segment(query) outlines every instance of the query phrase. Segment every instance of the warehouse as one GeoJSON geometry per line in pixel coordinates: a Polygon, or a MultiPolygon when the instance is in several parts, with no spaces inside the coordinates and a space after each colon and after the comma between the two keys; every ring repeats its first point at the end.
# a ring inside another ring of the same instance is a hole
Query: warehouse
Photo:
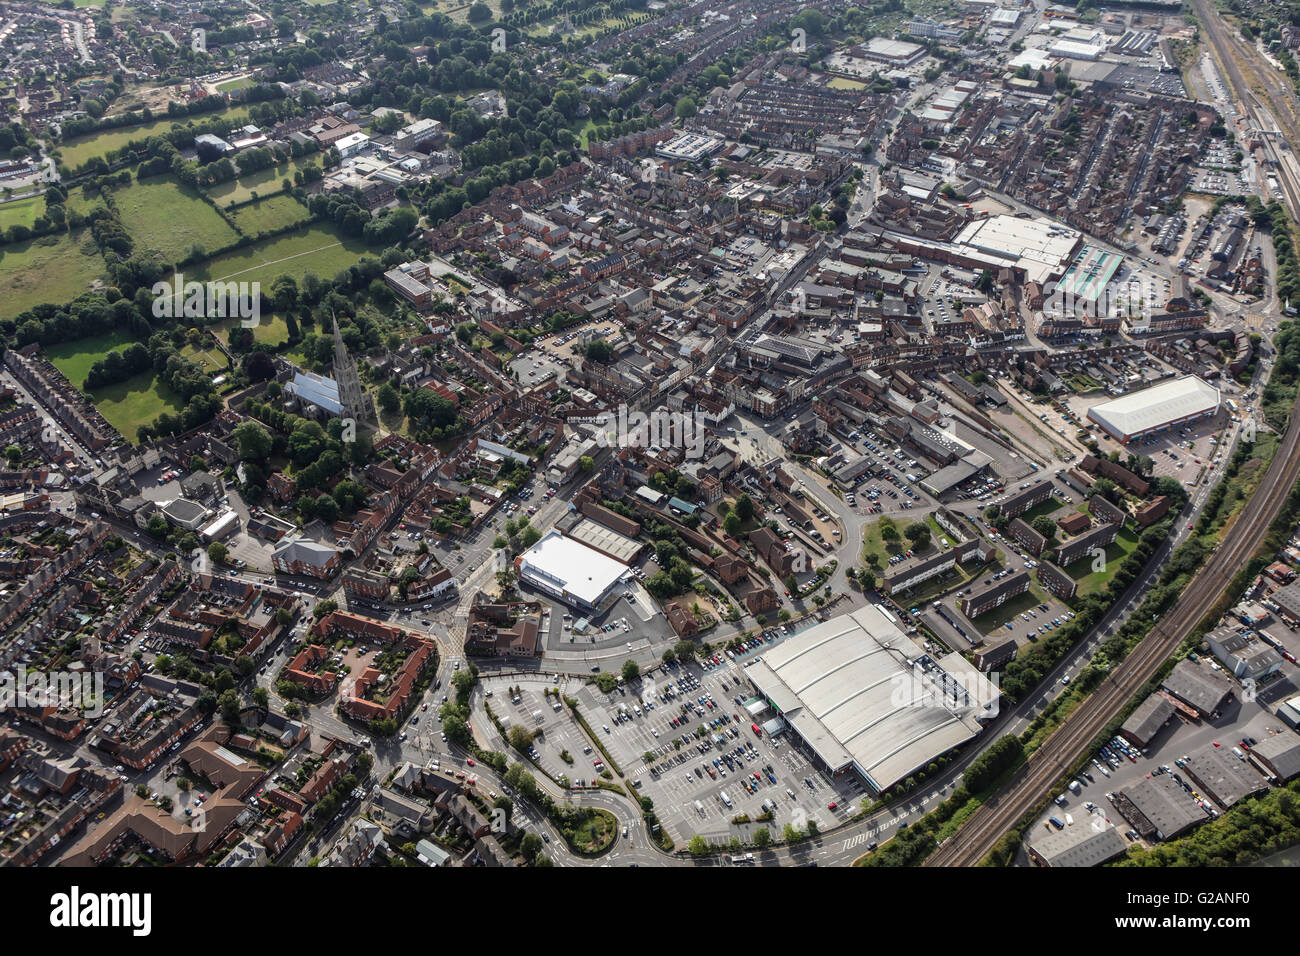
{"type": "Polygon", "coordinates": [[[1153,693],[1145,699],[1123,724],[1120,731],[1121,735],[1136,747],[1145,748],[1159,731],[1166,725],[1175,713],[1173,705],[1168,699],[1157,693],[1153,693]]]}
{"type": "Polygon", "coordinates": [[[892,40],[882,37],[871,37],[865,47],[858,52],[865,59],[898,67],[908,67],[924,59],[928,52],[926,47],[914,43],[892,40]]]}
{"type": "Polygon", "coordinates": [[[1221,402],[1220,392],[1195,376],[1186,376],[1141,390],[1090,408],[1086,415],[1119,442],[1123,443],[1217,413],[1221,402]]]}
{"type": "Polygon", "coordinates": [[[628,567],[603,553],[553,529],[515,561],[520,584],[527,585],[581,610],[593,610],[599,608],[624,575],[630,573],[628,567]]]}
{"type": "Polygon", "coordinates": [[[1210,817],[1169,774],[1151,775],[1118,792],[1111,802],[1121,815],[1148,841],[1171,839],[1206,820],[1210,817]]]}
{"type": "Polygon", "coordinates": [[[630,565],[638,556],[644,547],[642,543],[588,518],[583,518],[577,522],[567,531],[570,537],[626,565],[630,565]]]}
{"type": "Polygon", "coordinates": [[[1237,757],[1226,747],[1216,747],[1211,743],[1192,751],[1188,759],[1183,762],[1183,770],[1193,784],[1225,809],[1232,807],[1242,799],[1267,789],[1267,784],[1249,762],[1237,757]]]}
{"type": "Polygon", "coordinates": [[[1164,690],[1199,713],[1203,719],[1216,717],[1225,702],[1233,693],[1233,685],[1206,666],[1200,663],[1185,659],[1177,663],[1161,685],[1164,690]]]}
{"type": "Polygon", "coordinates": [[[1099,865],[1127,852],[1128,845],[1114,826],[1105,826],[1099,830],[1090,825],[1080,823],[1036,837],[1026,843],[1027,854],[1031,861],[1042,867],[1090,867],[1099,865]]]}
{"type": "Polygon", "coordinates": [[[823,767],[834,774],[855,770],[876,793],[885,790],[948,751],[976,737],[981,731],[980,717],[995,714],[999,691],[957,653],[934,662],[873,604],[812,627],[776,645],[743,671],[757,690],[823,767]]]}

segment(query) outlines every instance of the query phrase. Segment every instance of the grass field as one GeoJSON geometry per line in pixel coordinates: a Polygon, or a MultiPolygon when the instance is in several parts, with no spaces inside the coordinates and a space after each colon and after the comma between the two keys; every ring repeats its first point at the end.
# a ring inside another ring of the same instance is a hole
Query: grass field
{"type": "MultiPolygon", "coordinates": [[[[283,318],[279,315],[263,313],[260,317],[260,322],[253,330],[255,342],[274,346],[288,340],[288,328],[283,318]]],[[[211,326],[222,336],[222,342],[226,341],[225,334],[241,320],[234,318],[220,320],[211,326]]]]}
{"type": "Polygon", "coordinates": [[[221,92],[225,92],[247,88],[253,85],[253,81],[251,77],[245,76],[217,84],[216,89],[221,92]]]}
{"type": "Polygon", "coordinates": [[[309,218],[310,214],[306,208],[290,195],[280,194],[242,206],[233,212],[233,218],[238,228],[246,235],[257,235],[265,231],[282,228],[299,223],[309,218]]]}
{"type": "Polygon", "coordinates": [[[14,225],[20,225],[31,227],[37,216],[43,214],[45,209],[45,201],[43,197],[33,197],[28,199],[6,202],[0,205],[0,231],[14,225]]]}
{"type": "Polygon", "coordinates": [[[184,406],[180,396],[163,386],[151,371],[139,374],[122,382],[87,393],[102,415],[129,441],[135,442],[137,427],[141,424],[151,423],[163,412],[179,412],[184,406]]]}
{"type": "Polygon", "coordinates": [[[224,353],[220,352],[215,346],[202,349],[187,345],[181,352],[183,356],[199,365],[207,372],[214,375],[224,371],[227,367],[227,362],[224,353]]]}
{"type": "Polygon", "coordinates": [[[835,77],[826,84],[830,89],[845,90],[861,90],[867,87],[866,83],[850,79],[846,77],[835,77]]]}
{"type": "Polygon", "coordinates": [[[157,119],[147,123],[110,130],[100,131],[73,138],[59,145],[63,163],[73,169],[77,169],[93,157],[103,156],[110,150],[120,148],[133,140],[143,139],[154,133],[170,131],[173,125],[183,126],[190,121],[204,121],[218,117],[231,121],[246,120],[248,116],[248,107],[240,106],[221,112],[205,113],[195,117],[157,119]]]}
{"type": "MultiPolygon", "coordinates": [[[[225,207],[231,203],[240,204],[248,202],[254,198],[254,192],[259,197],[267,197],[282,191],[282,181],[287,178],[291,180],[295,171],[308,164],[312,160],[292,160],[285,164],[254,172],[234,180],[214,185],[205,190],[217,205],[225,207]]],[[[319,156],[315,162],[319,166],[319,156]]]]}
{"type": "Polygon", "coordinates": [[[136,254],[153,249],[159,250],[168,261],[174,262],[186,256],[193,244],[197,243],[209,250],[226,246],[239,239],[234,229],[192,189],[169,178],[155,178],[115,192],[114,197],[123,224],[134,241],[136,254]]]}
{"type": "Polygon", "coordinates": [[[134,341],[125,331],[115,331],[106,334],[51,346],[43,350],[46,356],[76,387],[80,388],[91,366],[112,350],[125,348],[134,341]]]}
{"type": "Polygon", "coordinates": [[[0,247],[0,318],[12,318],[36,305],[44,303],[65,303],[88,289],[91,281],[104,275],[106,266],[86,228],[73,235],[63,234],[0,247]]]}
{"type": "Polygon", "coordinates": [[[292,275],[299,282],[308,272],[330,279],[335,273],[352,265],[370,249],[359,239],[344,239],[332,228],[314,225],[299,231],[229,252],[190,269],[198,281],[235,279],[266,284],[282,274],[292,275]]]}

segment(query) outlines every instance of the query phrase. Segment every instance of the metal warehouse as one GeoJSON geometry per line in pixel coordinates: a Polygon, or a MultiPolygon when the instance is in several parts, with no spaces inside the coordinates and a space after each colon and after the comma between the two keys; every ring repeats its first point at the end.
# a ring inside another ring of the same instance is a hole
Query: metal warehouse
{"type": "Polygon", "coordinates": [[[976,737],[981,731],[980,717],[995,715],[999,691],[958,654],[949,655],[940,662],[929,657],[873,604],[821,623],[764,652],[762,659],[746,668],[745,675],[819,761],[833,774],[854,770],[877,792],[887,789],[946,752],[976,737]]]}
{"type": "Polygon", "coordinates": [[[1117,440],[1123,443],[1217,413],[1221,402],[1220,391],[1195,376],[1186,376],[1132,393],[1089,409],[1087,417],[1117,440]]]}

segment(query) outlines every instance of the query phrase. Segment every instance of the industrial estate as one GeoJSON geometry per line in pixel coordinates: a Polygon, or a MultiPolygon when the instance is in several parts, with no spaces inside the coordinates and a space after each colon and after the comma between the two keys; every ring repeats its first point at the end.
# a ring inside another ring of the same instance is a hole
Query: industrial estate
{"type": "Polygon", "coordinates": [[[1300,11],[1269,0],[1119,0],[1105,7],[998,0],[478,0],[201,3],[184,0],[6,0],[0,12],[0,432],[0,867],[1100,867],[1275,864],[1300,842],[1300,329],[1298,325],[1300,11]]]}

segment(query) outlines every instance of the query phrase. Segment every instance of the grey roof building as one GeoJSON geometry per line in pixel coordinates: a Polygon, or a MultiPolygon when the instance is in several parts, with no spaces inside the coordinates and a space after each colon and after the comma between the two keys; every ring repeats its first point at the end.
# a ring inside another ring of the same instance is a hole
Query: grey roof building
{"type": "Polygon", "coordinates": [[[1138,782],[1118,792],[1113,802],[1116,808],[1145,839],[1167,840],[1177,836],[1194,826],[1209,819],[1208,815],[1169,774],[1160,774],[1138,782]]]}
{"type": "Polygon", "coordinates": [[[1153,693],[1144,701],[1139,706],[1122,725],[1120,733],[1137,747],[1145,747],[1155,735],[1169,720],[1174,714],[1175,708],[1168,699],[1157,693],[1153,693]]]}
{"type": "Polygon", "coordinates": [[[1267,789],[1267,784],[1249,761],[1238,758],[1229,747],[1215,747],[1210,743],[1188,754],[1190,758],[1184,762],[1184,772],[1198,788],[1226,809],[1234,805],[1243,798],[1267,789]]]}
{"type": "Polygon", "coordinates": [[[1126,853],[1128,845],[1113,824],[1099,831],[1084,823],[1077,824],[1037,837],[1026,843],[1026,850],[1032,862],[1045,867],[1090,867],[1099,865],[1126,853]]]}
{"type": "Polygon", "coordinates": [[[1280,783],[1284,783],[1300,775],[1300,736],[1288,733],[1280,733],[1265,738],[1254,745],[1250,753],[1251,760],[1280,783]]]}
{"type": "Polygon", "coordinates": [[[1198,711],[1202,717],[1208,717],[1218,711],[1225,701],[1233,692],[1233,684],[1203,664],[1185,659],[1177,664],[1162,684],[1162,688],[1184,703],[1198,711]]]}

